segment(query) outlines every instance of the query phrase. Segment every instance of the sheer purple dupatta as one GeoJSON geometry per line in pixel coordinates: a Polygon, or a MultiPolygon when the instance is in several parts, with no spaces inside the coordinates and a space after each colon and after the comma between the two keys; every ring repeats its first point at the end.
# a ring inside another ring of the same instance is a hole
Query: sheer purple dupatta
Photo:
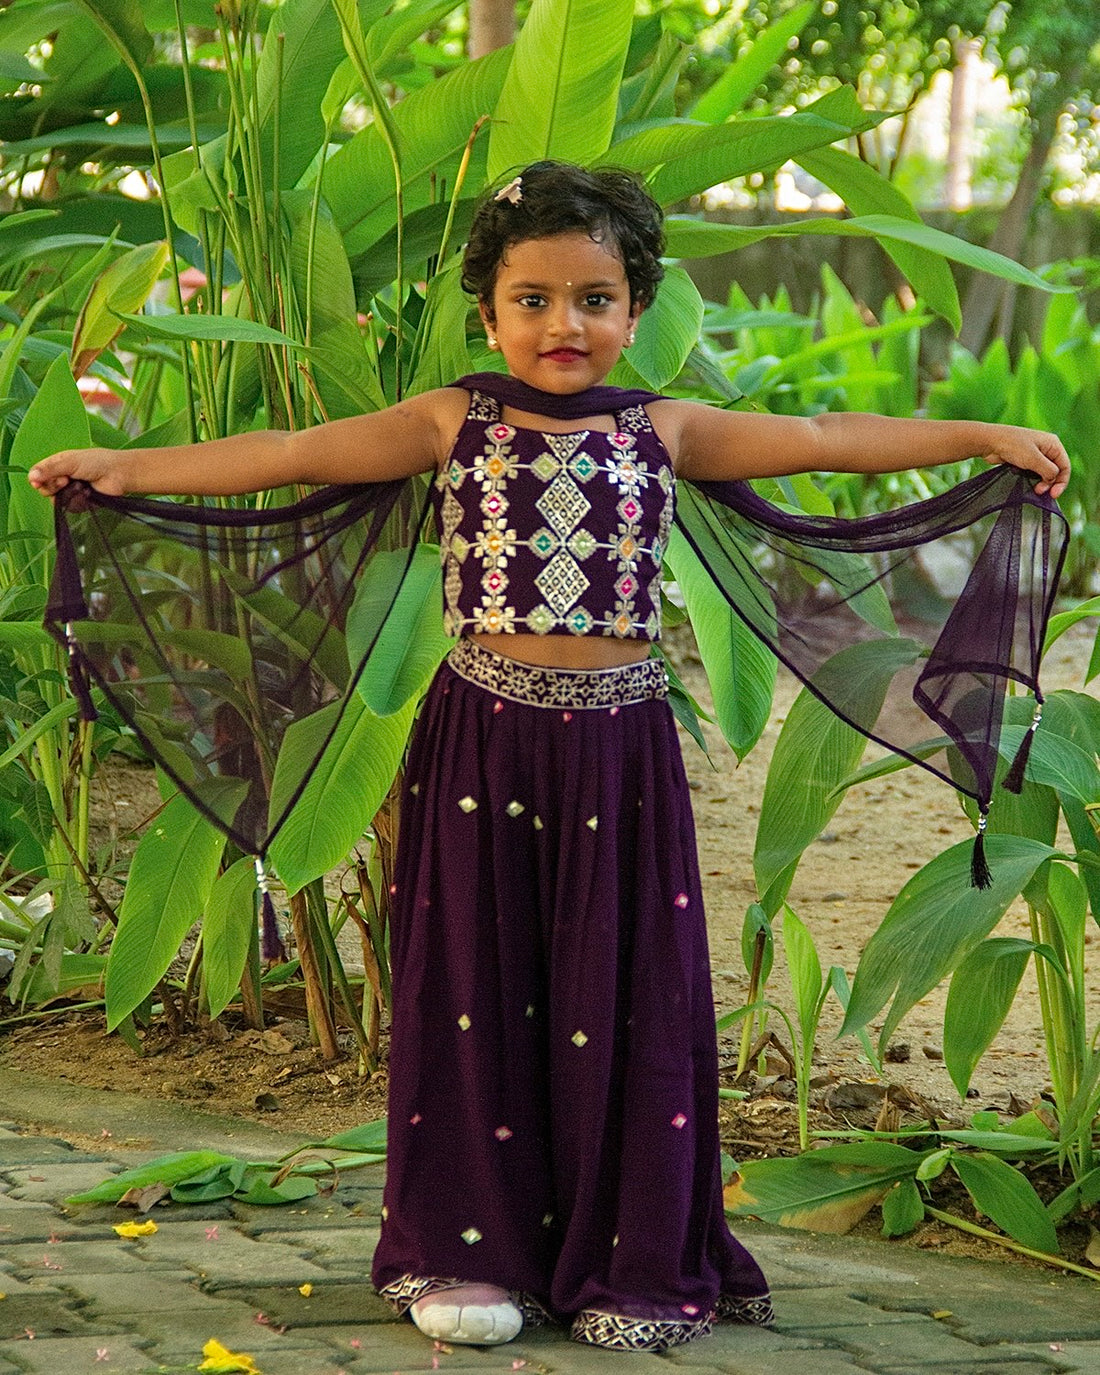
{"type": "MultiPolygon", "coordinates": [[[[994,786],[1009,684],[1019,684],[1043,702],[1038,677],[1040,656],[1064,558],[1069,530],[1054,501],[1033,492],[1034,476],[997,466],[930,500],[857,519],[809,517],[767,503],[746,483],[682,483],[676,523],[734,611],[831,710],[861,733],[932,772],[978,802],[979,824],[971,873],[976,887],[989,886],[982,839],[994,786]],[[910,614],[898,631],[889,606],[900,587],[919,590],[920,618],[910,614]],[[927,565],[951,559],[959,590],[952,596],[938,592],[927,577],[927,565]]],[[[1003,782],[1019,792],[1038,711],[1003,782]]]]}
{"type": "MultiPolygon", "coordinates": [[[[343,706],[334,707],[332,728],[288,794],[270,806],[270,765],[289,722],[329,704],[347,703],[401,588],[387,592],[349,658],[343,636],[356,582],[399,507],[403,534],[422,530],[426,501],[413,511],[412,485],[396,481],[320,490],[292,505],[262,509],[223,509],[160,499],[109,497],[75,483],[56,500],[57,562],[45,625],[68,651],[73,686],[85,715],[93,714],[92,683],[184,793],[245,852],[263,856],[302,793],[310,772],[337,731],[343,706]],[[228,820],[211,784],[227,775],[243,780],[246,798],[228,820]],[[232,649],[234,636],[247,642],[246,660],[232,649]],[[247,682],[233,680],[240,663],[248,665],[247,682]]],[[[877,515],[852,519],[811,517],[767,502],[746,482],[679,482],[676,524],[736,615],[835,713],[862,734],[928,769],[977,802],[983,827],[992,796],[1009,684],[1024,686],[1041,702],[1037,667],[1067,545],[1067,525],[1054,502],[1033,492],[1034,476],[997,466],[933,499],[877,515]],[[944,551],[964,572],[955,595],[924,594],[920,614],[897,626],[890,604],[901,587],[929,589],[925,565],[944,551]]],[[[459,379],[522,412],[569,420],[607,414],[660,399],[653,393],[601,387],[566,397],[543,393],[504,375],[489,373],[459,379]]],[[[1019,790],[1031,730],[1005,783],[1019,790]]],[[[973,880],[988,883],[979,830],[973,880]]]]}

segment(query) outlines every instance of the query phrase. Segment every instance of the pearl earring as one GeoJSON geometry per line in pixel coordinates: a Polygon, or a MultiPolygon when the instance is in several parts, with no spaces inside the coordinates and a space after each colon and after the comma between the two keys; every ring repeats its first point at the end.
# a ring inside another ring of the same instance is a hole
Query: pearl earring
{"type": "Polygon", "coordinates": [[[495,335],[487,332],[486,337],[487,346],[491,350],[497,350],[499,347],[498,341],[495,335]]]}

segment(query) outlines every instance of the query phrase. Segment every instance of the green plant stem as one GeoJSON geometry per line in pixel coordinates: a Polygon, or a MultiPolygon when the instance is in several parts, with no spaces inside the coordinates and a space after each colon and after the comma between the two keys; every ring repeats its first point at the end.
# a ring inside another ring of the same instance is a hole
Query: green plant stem
{"type": "MultiPolygon", "coordinates": [[[[1044,960],[1036,959],[1036,976],[1044,1038],[1046,1044],[1047,1058],[1056,1100],[1061,1110],[1067,1105],[1072,1095],[1067,1096],[1056,1028],[1054,1003],[1056,995],[1052,987],[1053,977],[1044,960]]],[[[1036,944],[1042,944],[1044,940],[1041,918],[1036,908],[1028,903],[1029,922],[1032,938],[1036,944]]]]}
{"type": "MultiPolygon", "coordinates": [[[[746,1001],[750,1006],[758,1001],[760,996],[760,978],[766,946],[766,932],[761,928],[756,934],[754,943],[752,967],[750,974],[750,981],[746,1001]]],[[[746,1071],[751,1047],[755,1017],[749,1015],[743,1026],[737,1066],[738,1077],[746,1071]]]]}
{"type": "Polygon", "coordinates": [[[47,1017],[53,1017],[71,1014],[102,1007],[104,1003],[102,999],[95,1000],[76,1004],[64,1003],[54,1007],[42,1007],[26,1012],[0,1019],[0,1029],[30,1021],[38,1022],[47,1017]]]}
{"type": "Polygon", "coordinates": [[[953,1215],[933,1207],[925,1203],[926,1214],[945,1224],[979,1237],[1028,1257],[1084,1276],[1096,1282],[1100,1282],[1100,1272],[1081,1266],[1057,1256],[1036,1250],[953,1215]]]}
{"type": "Polygon", "coordinates": [[[94,723],[81,718],[77,728],[80,758],[78,785],[75,807],[76,840],[75,844],[78,855],[86,870],[88,866],[90,825],[90,787],[94,764],[93,743],[94,723]]]}

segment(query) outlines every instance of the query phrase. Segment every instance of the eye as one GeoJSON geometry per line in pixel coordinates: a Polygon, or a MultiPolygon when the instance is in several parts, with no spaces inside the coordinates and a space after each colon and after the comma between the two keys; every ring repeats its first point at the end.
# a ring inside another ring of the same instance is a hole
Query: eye
{"type": "Polygon", "coordinates": [[[605,293],[599,292],[593,292],[587,294],[585,298],[585,304],[588,308],[595,309],[603,309],[612,304],[612,297],[605,293]]]}
{"type": "Polygon", "coordinates": [[[536,308],[545,304],[545,298],[539,294],[535,293],[529,293],[518,298],[518,304],[526,308],[536,308]]]}

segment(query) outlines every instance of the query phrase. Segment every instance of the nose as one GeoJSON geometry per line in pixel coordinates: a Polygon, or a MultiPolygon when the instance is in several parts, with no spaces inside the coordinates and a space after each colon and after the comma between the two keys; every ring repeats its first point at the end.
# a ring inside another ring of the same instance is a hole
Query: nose
{"type": "Polygon", "coordinates": [[[561,298],[551,304],[548,323],[550,332],[557,337],[570,337],[578,332],[580,319],[580,311],[572,300],[568,298],[561,298]]]}

